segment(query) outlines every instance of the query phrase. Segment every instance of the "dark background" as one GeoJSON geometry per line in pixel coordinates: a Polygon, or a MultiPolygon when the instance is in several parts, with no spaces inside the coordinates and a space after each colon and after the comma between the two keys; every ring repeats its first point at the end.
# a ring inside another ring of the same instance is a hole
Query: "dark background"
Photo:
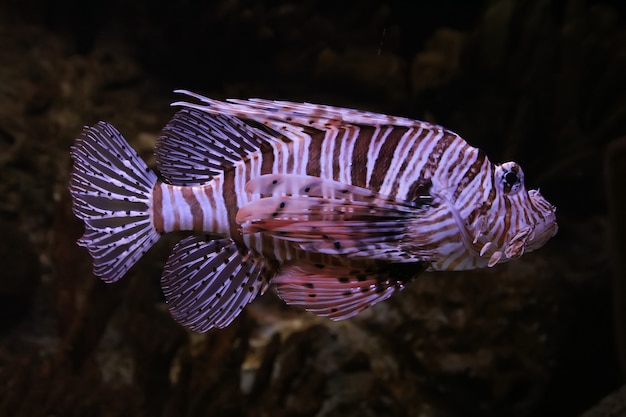
{"type": "Polygon", "coordinates": [[[610,232],[623,236],[607,212],[607,203],[623,201],[623,194],[607,193],[606,179],[625,175],[621,169],[605,172],[606,145],[626,133],[626,4],[621,1],[372,1],[350,2],[328,1],[12,1],[0,1],[0,255],[5,265],[0,282],[0,416],[232,415],[311,416],[576,416],[622,385],[616,340],[624,336],[625,323],[614,319],[614,308],[624,308],[625,298],[612,290],[618,267],[626,258],[609,241],[610,232]],[[153,141],[172,114],[175,88],[189,89],[215,98],[263,97],[355,107],[433,121],[454,130],[497,162],[516,160],[524,169],[527,183],[558,207],[559,235],[537,253],[487,271],[424,275],[398,296],[348,322],[332,323],[283,305],[271,292],[252,305],[229,329],[192,336],[170,319],[159,289],[160,270],[176,237],[165,238],[121,283],[107,286],[91,276],[88,253],[74,244],[83,228],[72,216],[67,184],[70,167],[69,147],[83,126],[105,119],[115,125],[153,166],[153,141]]]}

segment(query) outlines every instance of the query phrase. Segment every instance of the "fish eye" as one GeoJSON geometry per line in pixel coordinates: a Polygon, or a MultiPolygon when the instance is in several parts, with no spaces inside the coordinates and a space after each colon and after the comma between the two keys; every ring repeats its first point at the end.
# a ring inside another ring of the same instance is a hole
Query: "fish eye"
{"type": "Polygon", "coordinates": [[[516,173],[512,171],[508,171],[510,172],[505,173],[504,178],[505,185],[509,188],[511,188],[520,181],[516,173]]]}
{"type": "Polygon", "coordinates": [[[522,170],[520,166],[514,162],[508,162],[498,166],[498,174],[501,190],[502,188],[504,192],[509,193],[517,192],[521,188],[523,184],[524,176],[522,170]]]}

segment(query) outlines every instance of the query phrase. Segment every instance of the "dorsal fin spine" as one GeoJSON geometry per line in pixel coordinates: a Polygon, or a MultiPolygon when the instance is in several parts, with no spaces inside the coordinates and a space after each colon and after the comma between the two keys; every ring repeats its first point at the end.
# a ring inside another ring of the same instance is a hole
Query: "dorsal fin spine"
{"type": "Polygon", "coordinates": [[[267,132],[247,124],[243,121],[231,115],[213,114],[190,108],[184,108],[176,113],[165,127],[155,146],[155,153],[159,170],[168,183],[175,185],[202,185],[208,183],[215,175],[219,175],[239,164],[244,163],[256,153],[260,153],[264,142],[277,142],[275,138],[267,132]]]}

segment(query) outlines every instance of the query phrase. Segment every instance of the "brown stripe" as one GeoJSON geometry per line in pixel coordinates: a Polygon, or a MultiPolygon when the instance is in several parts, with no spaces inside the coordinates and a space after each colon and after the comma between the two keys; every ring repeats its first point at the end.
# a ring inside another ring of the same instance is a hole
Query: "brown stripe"
{"type": "Polygon", "coordinates": [[[204,215],[203,210],[195,194],[196,188],[192,187],[182,187],[181,190],[184,199],[188,206],[189,206],[192,217],[192,226],[194,231],[202,231],[203,227],[203,217],[204,215]]]}
{"type": "Polygon", "coordinates": [[[236,242],[241,240],[234,238],[241,235],[239,225],[235,220],[237,212],[239,208],[237,202],[237,197],[235,189],[235,170],[229,170],[224,172],[223,195],[224,202],[228,213],[228,218],[230,234],[236,242]]]}
{"type": "Polygon", "coordinates": [[[511,203],[512,207],[515,207],[515,210],[512,209],[512,214],[514,214],[514,226],[517,230],[520,226],[520,222],[524,220],[524,224],[532,224],[532,220],[529,216],[528,207],[529,209],[528,201],[520,195],[522,193],[518,192],[513,196],[510,196],[511,203]]]}
{"type": "Polygon", "coordinates": [[[500,237],[498,241],[498,246],[503,246],[511,226],[511,201],[507,197],[502,198],[504,204],[505,212],[503,218],[504,219],[503,226],[503,230],[500,237]]]}
{"type": "Polygon", "coordinates": [[[466,251],[463,251],[454,261],[450,262],[450,263],[447,267],[448,270],[455,270],[459,264],[460,264],[466,260],[470,255],[470,253],[466,251]]]}
{"type": "Polygon", "coordinates": [[[273,147],[267,142],[262,142],[261,147],[260,145],[262,159],[261,164],[261,175],[270,174],[272,173],[274,161],[274,156],[273,147]]]}
{"type": "Polygon", "coordinates": [[[368,157],[367,159],[368,152],[375,129],[373,126],[361,126],[354,144],[353,155],[351,163],[351,178],[352,184],[361,187],[365,187],[367,179],[367,167],[368,157]]]}
{"type": "Polygon", "coordinates": [[[162,210],[162,182],[157,182],[154,186],[152,192],[152,222],[154,227],[158,233],[164,233],[164,220],[162,210]]]}
{"type": "Polygon", "coordinates": [[[436,146],[434,146],[424,167],[424,171],[434,173],[441,162],[441,159],[444,153],[449,147],[454,140],[457,139],[457,136],[446,130],[442,130],[440,134],[434,132],[433,140],[437,140],[436,146]]]}
{"type": "Polygon", "coordinates": [[[321,161],[321,150],[323,142],[325,136],[324,132],[312,129],[304,129],[305,133],[310,134],[311,140],[309,148],[309,152],[306,170],[307,175],[319,177],[321,174],[321,169],[320,165],[321,161]]]}
{"type": "Polygon", "coordinates": [[[211,231],[216,231],[219,227],[217,217],[215,214],[217,209],[216,204],[213,187],[211,185],[207,185],[203,187],[203,191],[209,202],[209,210],[213,215],[210,217],[212,218],[211,231]]]}
{"type": "Polygon", "coordinates": [[[332,160],[333,172],[333,178],[336,182],[340,180],[340,176],[341,170],[340,165],[346,165],[351,161],[341,161],[341,153],[342,143],[345,143],[347,134],[348,134],[346,128],[340,128],[335,131],[333,140],[335,142],[333,150],[332,160]]]}
{"type": "MultiPolygon", "coordinates": [[[[404,157],[401,162],[401,165],[397,173],[397,178],[399,178],[403,175],[407,168],[409,162],[415,153],[416,149],[421,145],[424,135],[430,132],[426,130],[422,130],[421,136],[415,139],[416,131],[414,131],[409,139],[405,143],[405,147],[408,147],[408,151],[402,150],[401,154],[405,156],[404,157]]],[[[390,191],[389,195],[396,198],[398,191],[400,185],[399,181],[394,181],[393,185],[390,191]]],[[[396,162],[400,164],[400,161],[396,162]]]]}
{"type": "MultiPolygon", "coordinates": [[[[370,188],[373,190],[378,191],[382,185],[390,166],[393,161],[394,153],[402,136],[403,136],[409,128],[403,127],[393,127],[380,149],[379,153],[376,157],[376,163],[373,170],[370,182],[370,188]]],[[[379,134],[383,134],[386,130],[382,128],[379,134]]]]}
{"type": "Polygon", "coordinates": [[[463,191],[467,185],[471,183],[480,172],[486,157],[486,154],[482,150],[478,149],[476,158],[474,162],[470,164],[468,168],[465,172],[453,195],[453,200],[454,202],[463,191]]]}
{"type": "MultiPolygon", "coordinates": [[[[477,204],[480,204],[480,207],[470,213],[468,217],[468,223],[472,225],[477,216],[486,214],[490,209],[496,197],[495,181],[494,174],[494,166],[489,161],[486,170],[479,170],[481,177],[479,183],[476,184],[477,190],[473,193],[478,199],[477,204]],[[490,187],[489,192],[485,199],[482,199],[485,195],[487,187],[490,187]]],[[[486,159],[485,155],[482,156],[486,159]]]]}
{"type": "MultiPolygon", "coordinates": [[[[485,202],[484,206],[486,211],[490,209],[495,199],[497,194],[496,190],[497,184],[496,186],[495,171],[492,164],[490,164],[490,170],[491,181],[489,182],[490,188],[489,193],[485,202]]],[[[480,185],[482,190],[486,185],[486,177],[484,182],[480,185]]]]}

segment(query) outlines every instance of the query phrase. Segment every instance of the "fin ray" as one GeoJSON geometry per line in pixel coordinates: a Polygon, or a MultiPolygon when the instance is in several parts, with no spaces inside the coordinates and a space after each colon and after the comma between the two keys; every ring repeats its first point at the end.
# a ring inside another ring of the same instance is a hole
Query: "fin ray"
{"type": "Polygon", "coordinates": [[[181,240],[174,248],[165,266],[161,282],[163,291],[172,315],[179,323],[197,332],[205,332],[213,328],[223,328],[232,322],[246,305],[264,291],[265,283],[261,276],[264,265],[263,259],[247,254],[240,253],[235,242],[230,239],[214,240],[210,237],[193,235],[181,240]]]}
{"type": "Polygon", "coordinates": [[[433,199],[425,194],[414,203],[393,198],[364,188],[309,176],[282,174],[271,174],[258,177],[250,181],[246,186],[248,192],[269,196],[257,199],[240,208],[235,220],[241,224],[243,233],[263,233],[283,240],[292,241],[305,251],[326,254],[410,262],[418,260],[417,254],[409,256],[401,248],[411,223],[433,199]]]}
{"type": "Polygon", "coordinates": [[[149,211],[151,191],[157,181],[156,176],[113,126],[104,122],[100,122],[93,126],[85,128],[72,147],[71,153],[74,163],[70,181],[70,191],[73,201],[73,213],[85,223],[85,232],[78,243],[87,248],[94,261],[93,266],[94,274],[107,282],[115,282],[125,274],[160,237],[152,225],[149,211]]]}
{"type": "Polygon", "coordinates": [[[246,192],[273,195],[285,195],[315,197],[338,198],[352,201],[367,202],[374,204],[386,203],[406,207],[410,210],[432,202],[432,197],[428,193],[419,196],[415,202],[410,202],[388,196],[366,188],[314,176],[294,174],[265,174],[251,179],[245,186],[246,192]]]}
{"type": "Polygon", "coordinates": [[[171,183],[177,185],[201,185],[206,183],[225,169],[245,160],[250,154],[259,150],[263,141],[269,139],[269,135],[265,132],[249,125],[233,117],[203,112],[189,108],[184,108],[176,113],[164,128],[155,146],[158,167],[163,176],[171,183]]]}
{"type": "Polygon", "coordinates": [[[176,93],[181,93],[198,101],[198,103],[179,101],[172,104],[174,106],[180,106],[197,109],[206,112],[234,115],[241,118],[254,120],[268,125],[274,129],[281,130],[281,128],[293,130],[296,126],[301,129],[310,127],[325,131],[329,126],[362,125],[372,126],[389,125],[411,127],[433,128],[438,126],[404,117],[391,116],[378,113],[318,104],[268,100],[256,98],[246,100],[236,99],[230,99],[223,101],[213,99],[185,90],[175,90],[176,93]]]}
{"type": "Polygon", "coordinates": [[[278,276],[272,279],[272,283],[276,285],[278,294],[287,304],[303,306],[307,311],[335,320],[342,320],[352,317],[370,306],[387,299],[395,293],[403,289],[406,284],[425,269],[425,265],[421,263],[415,263],[415,271],[411,270],[412,265],[407,265],[404,269],[394,268],[386,264],[381,264],[375,268],[355,267],[348,265],[327,265],[323,266],[307,264],[298,264],[292,263],[283,267],[278,276]]]}

